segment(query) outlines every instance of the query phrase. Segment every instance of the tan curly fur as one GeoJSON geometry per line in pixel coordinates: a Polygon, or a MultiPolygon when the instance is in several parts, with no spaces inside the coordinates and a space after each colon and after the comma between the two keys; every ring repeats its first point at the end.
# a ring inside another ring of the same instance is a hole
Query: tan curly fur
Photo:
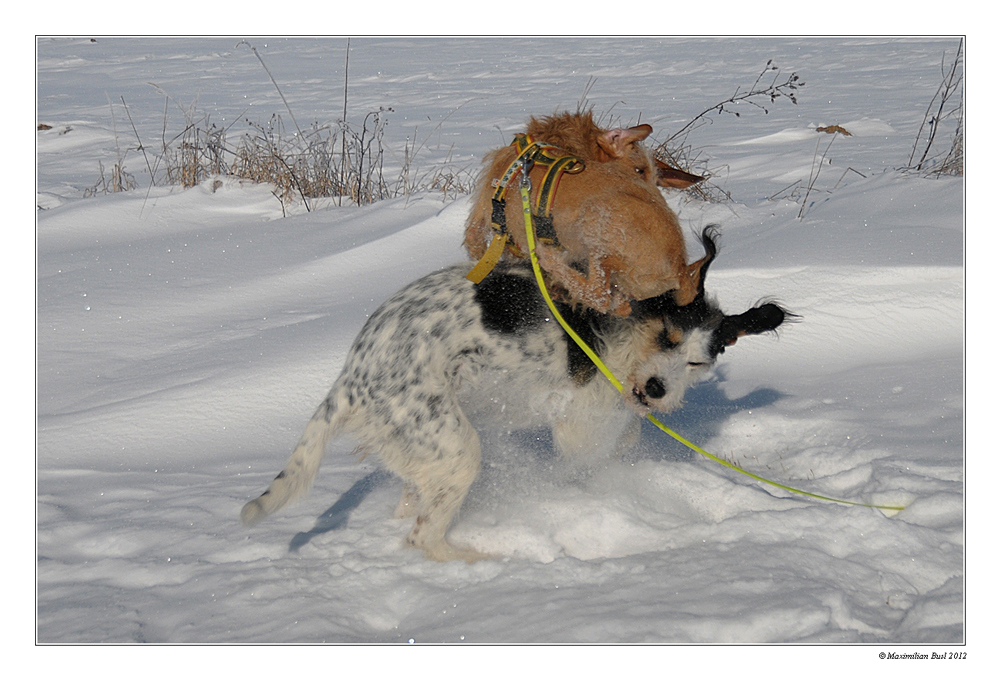
{"type": "MultiPolygon", "coordinates": [[[[606,130],[597,126],[590,111],[530,119],[526,131],[533,139],[555,145],[586,163],[583,172],[562,175],[556,190],[552,217],[560,248],[538,244],[539,261],[552,287],[563,300],[624,316],[631,314],[631,301],[646,299],[674,289],[677,304],[686,305],[696,296],[702,260],[688,266],[684,238],[676,216],[660,193],[659,186],[688,186],[701,179],[669,167],[654,159],[641,143],[653,130],[647,125],[606,130]]],[[[493,237],[492,214],[493,182],[504,174],[518,153],[511,145],[488,153],[484,159],[484,169],[478,181],[463,243],[473,259],[481,259],[493,237]]],[[[503,258],[516,259],[528,252],[522,210],[516,191],[510,191],[506,203],[506,224],[519,255],[509,248],[503,258]]],[[[537,189],[545,170],[536,166],[529,176],[537,189]]]]}

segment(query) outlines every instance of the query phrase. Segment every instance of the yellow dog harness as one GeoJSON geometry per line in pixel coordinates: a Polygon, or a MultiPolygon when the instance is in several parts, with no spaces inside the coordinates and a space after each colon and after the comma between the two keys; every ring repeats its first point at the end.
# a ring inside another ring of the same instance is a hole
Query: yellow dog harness
{"type": "Polygon", "coordinates": [[[559,181],[563,173],[575,174],[584,170],[585,165],[581,159],[565,153],[554,145],[536,141],[528,135],[516,135],[513,144],[518,152],[517,156],[501,177],[493,182],[496,189],[492,199],[491,223],[494,234],[487,251],[465,278],[478,284],[493,270],[506,248],[510,248],[512,253],[519,258],[526,257],[512,240],[506,224],[506,193],[511,182],[520,172],[526,176],[536,164],[547,168],[535,200],[533,218],[537,226],[536,231],[539,242],[559,246],[551,216],[552,206],[559,181]]]}

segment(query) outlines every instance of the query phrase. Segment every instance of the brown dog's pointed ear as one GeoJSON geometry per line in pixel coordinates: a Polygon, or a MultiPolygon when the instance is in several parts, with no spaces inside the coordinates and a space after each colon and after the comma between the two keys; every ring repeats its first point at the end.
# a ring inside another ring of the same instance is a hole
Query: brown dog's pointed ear
{"type": "Polygon", "coordinates": [[[653,130],[651,126],[647,124],[637,126],[626,129],[619,128],[605,131],[597,140],[598,146],[609,157],[605,159],[598,158],[601,162],[623,157],[628,152],[628,146],[644,139],[650,135],[653,130]]]}
{"type": "Polygon", "coordinates": [[[657,169],[657,182],[658,186],[684,189],[704,180],[704,177],[698,176],[670,166],[657,159],[655,161],[657,169]]]}

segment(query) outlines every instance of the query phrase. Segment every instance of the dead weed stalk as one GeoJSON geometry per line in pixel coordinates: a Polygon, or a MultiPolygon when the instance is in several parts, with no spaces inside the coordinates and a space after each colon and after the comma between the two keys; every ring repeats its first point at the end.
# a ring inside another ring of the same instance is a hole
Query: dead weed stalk
{"type": "Polygon", "coordinates": [[[731,194],[711,179],[719,174],[718,169],[710,169],[700,150],[688,142],[689,135],[702,126],[712,124],[714,115],[730,114],[738,118],[742,115],[739,110],[740,106],[750,106],[768,113],[770,106],[783,99],[797,105],[797,89],[806,83],[794,72],[782,78],[780,69],[770,58],[760,73],[749,87],[738,86],[731,96],[703,110],[654,148],[654,155],[661,160],[682,170],[705,177],[705,180],[685,190],[690,195],[701,200],[713,202],[731,202],[731,194]]]}
{"type": "Polygon", "coordinates": [[[955,55],[949,66],[944,52],[941,63],[941,81],[925,112],[909,158],[904,170],[915,172],[929,176],[964,175],[964,64],[963,53],[964,37],[959,42],[955,55]],[[935,147],[940,130],[953,130],[950,142],[935,147]]]}

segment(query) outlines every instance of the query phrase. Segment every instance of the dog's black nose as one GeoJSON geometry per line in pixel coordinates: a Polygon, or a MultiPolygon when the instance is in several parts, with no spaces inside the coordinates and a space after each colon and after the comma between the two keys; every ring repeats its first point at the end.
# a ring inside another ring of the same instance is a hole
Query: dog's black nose
{"type": "Polygon", "coordinates": [[[648,396],[654,399],[660,399],[666,394],[666,390],[662,381],[656,377],[652,377],[646,382],[645,391],[648,396]]]}

